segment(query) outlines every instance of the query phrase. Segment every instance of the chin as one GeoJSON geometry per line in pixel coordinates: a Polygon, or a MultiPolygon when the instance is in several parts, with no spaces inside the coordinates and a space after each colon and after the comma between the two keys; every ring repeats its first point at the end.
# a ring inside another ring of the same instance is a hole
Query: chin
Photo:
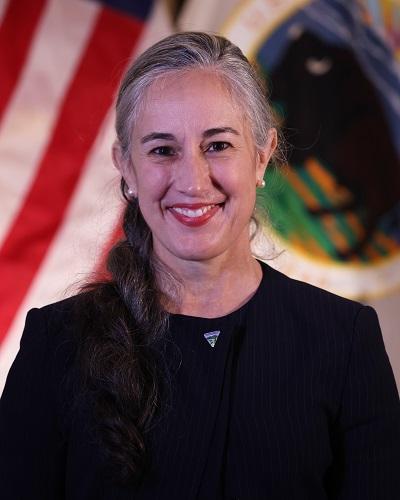
{"type": "Polygon", "coordinates": [[[217,257],[221,253],[210,249],[195,249],[197,250],[186,251],[182,251],[176,254],[177,257],[183,260],[188,261],[207,261],[217,257]]]}
{"type": "MultiPolygon", "coordinates": [[[[217,257],[225,252],[219,248],[208,245],[196,245],[194,248],[193,246],[174,248],[168,248],[168,254],[174,258],[177,259],[188,262],[188,261],[195,262],[207,261],[217,257]]],[[[162,261],[163,259],[164,251],[162,252],[157,252],[162,261]]],[[[170,258],[166,256],[168,260],[170,258]]]]}
{"type": "Polygon", "coordinates": [[[238,249],[240,238],[232,239],[231,235],[222,235],[220,230],[218,233],[214,232],[206,235],[197,235],[189,237],[176,236],[175,240],[171,237],[164,240],[156,240],[153,247],[156,254],[163,262],[172,264],[173,260],[177,259],[188,262],[200,262],[209,261],[223,255],[236,254],[238,249]]]}

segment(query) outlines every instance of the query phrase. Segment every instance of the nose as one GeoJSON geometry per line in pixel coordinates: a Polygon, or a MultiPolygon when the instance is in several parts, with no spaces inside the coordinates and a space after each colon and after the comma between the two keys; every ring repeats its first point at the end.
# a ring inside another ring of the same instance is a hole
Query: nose
{"type": "Polygon", "coordinates": [[[175,177],[175,188],[180,192],[192,196],[198,196],[203,194],[208,191],[211,183],[209,164],[201,151],[194,151],[184,154],[183,156],[176,166],[175,177]]]}

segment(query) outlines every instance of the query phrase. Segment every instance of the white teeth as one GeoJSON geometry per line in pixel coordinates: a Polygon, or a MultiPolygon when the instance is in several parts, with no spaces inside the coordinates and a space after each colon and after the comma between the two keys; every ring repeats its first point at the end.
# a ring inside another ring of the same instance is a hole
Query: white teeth
{"type": "Polygon", "coordinates": [[[199,217],[203,215],[214,207],[216,205],[207,205],[209,206],[205,206],[198,209],[193,209],[178,207],[172,207],[174,211],[175,211],[185,216],[195,218],[195,217],[199,217]]]}

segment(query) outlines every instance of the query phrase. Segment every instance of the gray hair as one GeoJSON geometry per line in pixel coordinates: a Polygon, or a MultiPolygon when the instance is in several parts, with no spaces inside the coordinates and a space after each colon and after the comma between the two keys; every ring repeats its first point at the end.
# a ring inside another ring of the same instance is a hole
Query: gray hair
{"type": "Polygon", "coordinates": [[[130,150],[132,130],[140,110],[140,106],[146,91],[155,80],[170,73],[179,72],[195,69],[211,69],[222,77],[232,94],[240,104],[248,120],[256,146],[261,149],[266,145],[269,129],[275,125],[274,116],[266,95],[266,88],[263,80],[238,47],[222,36],[199,32],[182,32],[167,37],[152,46],[139,56],[127,72],[121,84],[116,106],[116,132],[123,154],[128,155],[130,150]]]}

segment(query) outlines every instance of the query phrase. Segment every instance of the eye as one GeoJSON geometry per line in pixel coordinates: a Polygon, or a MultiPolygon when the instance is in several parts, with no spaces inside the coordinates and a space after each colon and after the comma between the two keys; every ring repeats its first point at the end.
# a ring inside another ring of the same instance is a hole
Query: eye
{"type": "Polygon", "coordinates": [[[175,153],[173,148],[170,146],[160,146],[155,148],[150,151],[150,154],[152,154],[160,156],[171,156],[175,153]]]}
{"type": "Polygon", "coordinates": [[[209,144],[206,150],[206,151],[211,152],[221,152],[231,147],[231,144],[227,142],[221,141],[217,141],[210,144],[209,144]]]}

